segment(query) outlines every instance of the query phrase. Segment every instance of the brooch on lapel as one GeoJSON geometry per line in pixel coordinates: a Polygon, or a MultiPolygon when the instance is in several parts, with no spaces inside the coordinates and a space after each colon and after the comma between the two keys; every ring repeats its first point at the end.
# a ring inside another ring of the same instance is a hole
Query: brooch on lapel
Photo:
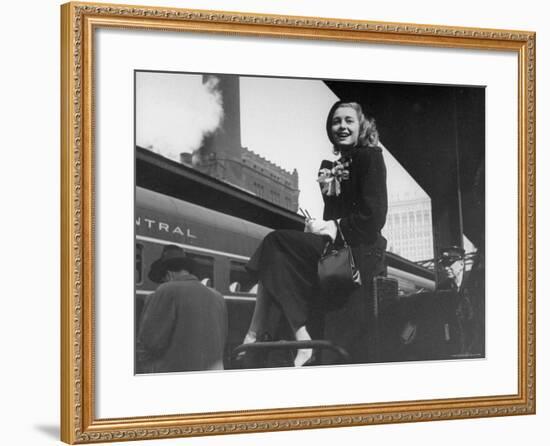
{"type": "Polygon", "coordinates": [[[338,196],[341,192],[341,181],[348,180],[350,176],[349,169],[348,169],[351,164],[351,160],[344,161],[336,161],[332,169],[324,168],[319,170],[318,176],[317,180],[321,186],[321,190],[324,195],[331,196],[338,196]]]}

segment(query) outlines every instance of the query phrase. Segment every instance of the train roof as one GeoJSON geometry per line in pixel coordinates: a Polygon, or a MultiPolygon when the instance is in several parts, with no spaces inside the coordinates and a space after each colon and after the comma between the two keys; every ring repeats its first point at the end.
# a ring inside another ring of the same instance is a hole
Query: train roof
{"type": "Polygon", "coordinates": [[[210,209],[153,191],[140,187],[136,187],[136,209],[144,209],[156,215],[162,215],[176,221],[184,215],[187,219],[191,218],[194,223],[201,224],[205,227],[215,228],[236,234],[246,234],[261,239],[269,232],[270,228],[210,209]]]}

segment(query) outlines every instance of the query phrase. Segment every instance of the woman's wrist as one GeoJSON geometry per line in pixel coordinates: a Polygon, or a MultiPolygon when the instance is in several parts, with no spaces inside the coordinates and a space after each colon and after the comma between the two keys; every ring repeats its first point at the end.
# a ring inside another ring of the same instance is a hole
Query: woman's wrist
{"type": "Polygon", "coordinates": [[[333,243],[336,239],[338,229],[337,226],[337,222],[334,220],[324,221],[324,226],[322,232],[321,230],[321,235],[328,235],[331,239],[333,243]]]}
{"type": "Polygon", "coordinates": [[[309,232],[320,235],[324,235],[330,237],[333,242],[336,238],[338,229],[337,224],[334,220],[316,220],[314,219],[307,222],[305,228],[305,232],[309,232]]]}

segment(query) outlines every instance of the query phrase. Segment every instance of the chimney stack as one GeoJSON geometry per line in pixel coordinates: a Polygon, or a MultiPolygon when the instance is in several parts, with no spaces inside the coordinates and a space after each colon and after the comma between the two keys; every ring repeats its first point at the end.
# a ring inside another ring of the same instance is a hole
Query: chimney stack
{"type": "Polygon", "coordinates": [[[199,162],[198,168],[212,176],[239,186],[243,184],[243,175],[241,162],[242,154],[240,123],[240,98],[239,77],[235,75],[210,75],[203,75],[203,84],[212,83],[213,89],[221,95],[223,114],[220,126],[211,134],[205,137],[197,158],[199,162]]]}

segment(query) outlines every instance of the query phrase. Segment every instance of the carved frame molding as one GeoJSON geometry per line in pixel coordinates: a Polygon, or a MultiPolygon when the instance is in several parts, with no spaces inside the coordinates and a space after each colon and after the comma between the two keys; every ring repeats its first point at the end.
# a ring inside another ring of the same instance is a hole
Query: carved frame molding
{"type": "Polygon", "coordinates": [[[61,439],[70,444],[240,433],[438,420],[535,414],[535,32],[516,31],[288,16],[82,3],[77,2],[62,5],[61,46],[62,97],[61,102],[61,170],[62,174],[61,231],[62,309],[61,324],[62,400],[61,439]],[[519,198],[518,219],[519,287],[518,294],[519,316],[519,371],[518,394],[471,398],[263,410],[99,420],[94,418],[94,338],[93,263],[94,259],[93,144],[93,32],[98,27],[217,33],[294,38],[348,40],[379,43],[484,49],[517,52],[519,64],[519,109],[518,174],[519,198]]]}

